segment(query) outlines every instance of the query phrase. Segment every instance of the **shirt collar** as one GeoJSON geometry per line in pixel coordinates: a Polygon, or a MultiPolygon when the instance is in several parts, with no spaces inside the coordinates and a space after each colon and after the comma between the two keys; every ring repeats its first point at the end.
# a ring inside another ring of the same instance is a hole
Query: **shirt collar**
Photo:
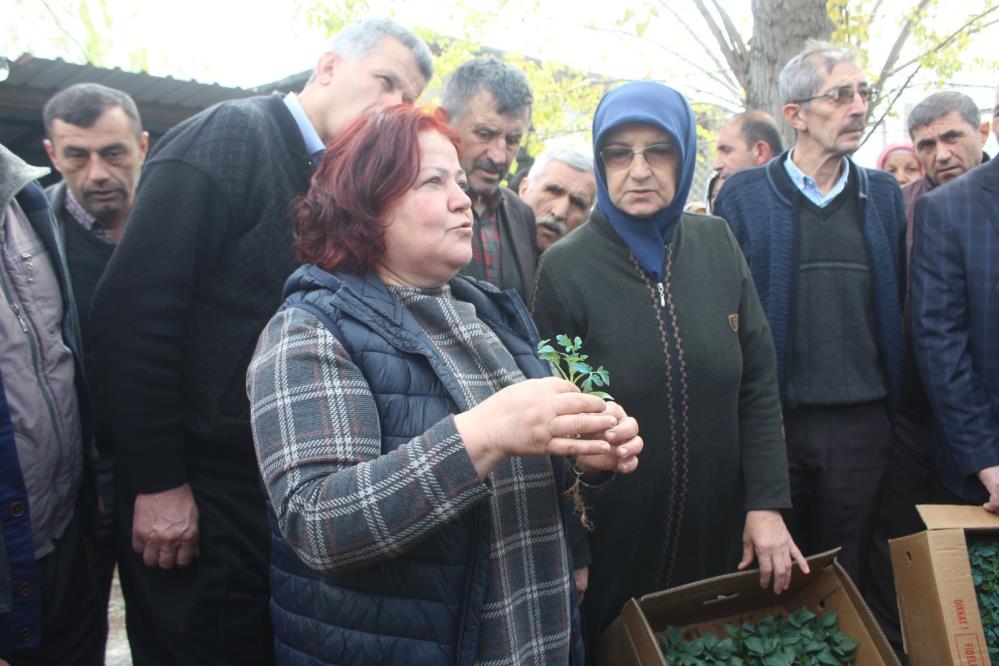
{"type": "Polygon", "coordinates": [[[792,160],[793,154],[793,148],[784,162],[784,168],[796,188],[814,204],[821,208],[826,206],[845,190],[849,174],[849,163],[846,157],[842,157],[842,164],[841,175],[831,190],[827,193],[823,194],[820,190],[816,181],[802,171],[792,160]]]}
{"type": "Polygon", "coordinates": [[[482,194],[478,195],[484,204],[484,213],[490,214],[494,214],[502,201],[502,189],[499,187],[487,194],[482,194]]]}
{"type": "Polygon", "coordinates": [[[283,99],[286,106],[294,119],[302,137],[307,151],[311,157],[325,150],[325,145],[315,128],[309,119],[296,94],[292,92],[286,95],[283,99]]]}
{"type": "Polygon", "coordinates": [[[64,206],[71,216],[85,229],[90,232],[99,239],[112,244],[108,228],[101,221],[87,211],[78,201],[70,188],[66,185],[65,190],[64,206]]]}

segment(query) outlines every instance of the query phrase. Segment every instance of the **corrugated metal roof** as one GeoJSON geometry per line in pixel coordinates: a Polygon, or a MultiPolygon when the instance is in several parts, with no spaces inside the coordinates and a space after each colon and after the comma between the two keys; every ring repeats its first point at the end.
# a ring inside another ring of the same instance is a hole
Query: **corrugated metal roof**
{"type": "Polygon", "coordinates": [[[188,117],[216,103],[259,94],[251,90],[125,71],[118,68],[110,69],[36,57],[25,54],[10,63],[9,77],[0,83],[0,142],[31,164],[49,164],[41,143],[45,135],[41,115],[45,102],[57,92],[75,83],[87,82],[98,83],[121,90],[132,96],[139,110],[143,125],[154,142],[170,128],[188,117]]]}
{"type": "Polygon", "coordinates": [[[131,95],[138,105],[143,102],[190,108],[199,110],[220,101],[250,96],[254,91],[241,88],[221,86],[217,84],[175,79],[171,77],[156,77],[145,73],[127,72],[119,68],[107,69],[87,64],[83,65],[67,62],[60,59],[52,60],[25,54],[12,62],[8,79],[0,85],[0,92],[6,86],[20,86],[55,92],[74,83],[85,82],[98,83],[121,90],[131,95]]]}

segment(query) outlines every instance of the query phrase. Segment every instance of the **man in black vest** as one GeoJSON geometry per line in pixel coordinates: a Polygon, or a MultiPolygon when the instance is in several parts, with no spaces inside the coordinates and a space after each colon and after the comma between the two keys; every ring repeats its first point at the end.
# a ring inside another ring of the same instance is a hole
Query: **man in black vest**
{"type": "MultiPolygon", "coordinates": [[[[62,174],[64,180],[45,189],[64,240],[67,263],[79,316],[85,364],[93,388],[93,338],[88,315],[93,294],[124,228],[134,200],[140,172],[148,148],[148,133],[143,130],[137,107],[129,94],[95,83],[80,83],[60,91],[47,102],[43,110],[43,119],[47,137],[44,146],[55,169],[62,174]]],[[[99,455],[97,471],[102,510],[93,562],[103,610],[107,608],[115,562],[112,522],[113,490],[113,441],[105,409],[101,408],[99,395],[95,393],[95,439],[99,455]]]]}
{"type": "Polygon", "coordinates": [[[501,185],[529,127],[533,96],[526,78],[521,72],[493,58],[480,58],[465,63],[457,68],[447,82],[442,97],[442,105],[450,123],[458,129],[461,137],[460,162],[468,177],[468,191],[474,211],[473,259],[461,273],[487,281],[502,289],[515,289],[526,302],[532,289],[538,253],[534,212],[515,193],[501,185]]]}
{"type": "Polygon", "coordinates": [[[365,19],[349,25],[332,40],[302,92],[223,102],[185,121],[166,134],[149,156],[125,237],[112,258],[96,294],[92,311],[98,369],[107,397],[116,443],[116,510],[120,512],[121,573],[133,664],[271,664],[274,660],[268,608],[269,530],[250,427],[244,378],[260,332],[281,303],[283,283],[297,265],[288,214],[289,203],[309,187],[311,173],[325,146],[361,114],[416,100],[433,74],[429,48],[409,31],[388,19],[365,19]]]}

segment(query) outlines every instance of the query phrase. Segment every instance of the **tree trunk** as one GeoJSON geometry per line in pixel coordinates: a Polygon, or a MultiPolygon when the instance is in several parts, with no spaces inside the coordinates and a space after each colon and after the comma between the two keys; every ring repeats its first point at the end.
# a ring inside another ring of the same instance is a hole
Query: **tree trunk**
{"type": "Polygon", "coordinates": [[[749,52],[748,79],[745,83],[746,95],[746,108],[767,111],[777,118],[786,147],[792,145],[794,138],[793,128],[783,119],[782,104],[777,84],[779,72],[792,57],[803,50],[806,41],[810,39],[829,40],[834,27],[828,15],[825,0],[752,0],[752,11],[754,20],[753,31],[749,52]]]}

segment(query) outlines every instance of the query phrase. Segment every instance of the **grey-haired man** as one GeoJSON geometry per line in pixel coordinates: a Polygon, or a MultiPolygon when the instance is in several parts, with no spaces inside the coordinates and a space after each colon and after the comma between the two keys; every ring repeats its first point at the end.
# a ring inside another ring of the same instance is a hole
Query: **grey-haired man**
{"type": "Polygon", "coordinates": [[[511,191],[501,186],[529,127],[533,96],[526,78],[521,72],[494,58],[481,58],[464,63],[450,77],[443,92],[442,105],[450,123],[458,129],[461,139],[460,162],[468,177],[468,186],[474,213],[473,257],[463,273],[489,282],[502,289],[515,289],[526,302],[533,284],[537,258],[537,245],[534,214],[531,209],[511,191]]]}
{"type": "Polygon", "coordinates": [[[531,207],[535,215],[537,230],[537,243],[541,253],[563,236],[586,222],[595,199],[596,186],[592,158],[580,152],[569,148],[553,148],[540,153],[519,186],[520,198],[531,207]]]}
{"type": "Polygon", "coordinates": [[[889,421],[900,396],[903,361],[901,302],[904,292],[904,213],[900,188],[891,175],[857,166],[849,157],[859,147],[873,93],[853,53],[829,43],[811,42],[781,70],[779,85],[785,119],[797,130],[795,146],[763,166],[736,172],[729,177],[718,196],[714,212],[729,222],[744,252],[773,332],[788,451],[793,506],[786,520],[797,544],[809,554],[841,545],[840,561],[863,590],[875,498],[891,451],[893,436],[889,421]]]}
{"type": "Polygon", "coordinates": [[[266,664],[274,661],[268,614],[269,531],[250,428],[244,376],[259,333],[280,303],[283,283],[296,265],[287,214],[290,202],[307,189],[311,173],[326,144],[362,113],[416,100],[432,75],[431,55],[425,44],[404,28],[387,19],[367,19],[350,24],[333,39],[301,93],[228,102],[213,107],[178,125],[160,140],[147,162],[128,228],[97,291],[92,312],[98,370],[102,376],[117,444],[117,509],[120,513],[121,571],[134,664],[266,664]]]}

